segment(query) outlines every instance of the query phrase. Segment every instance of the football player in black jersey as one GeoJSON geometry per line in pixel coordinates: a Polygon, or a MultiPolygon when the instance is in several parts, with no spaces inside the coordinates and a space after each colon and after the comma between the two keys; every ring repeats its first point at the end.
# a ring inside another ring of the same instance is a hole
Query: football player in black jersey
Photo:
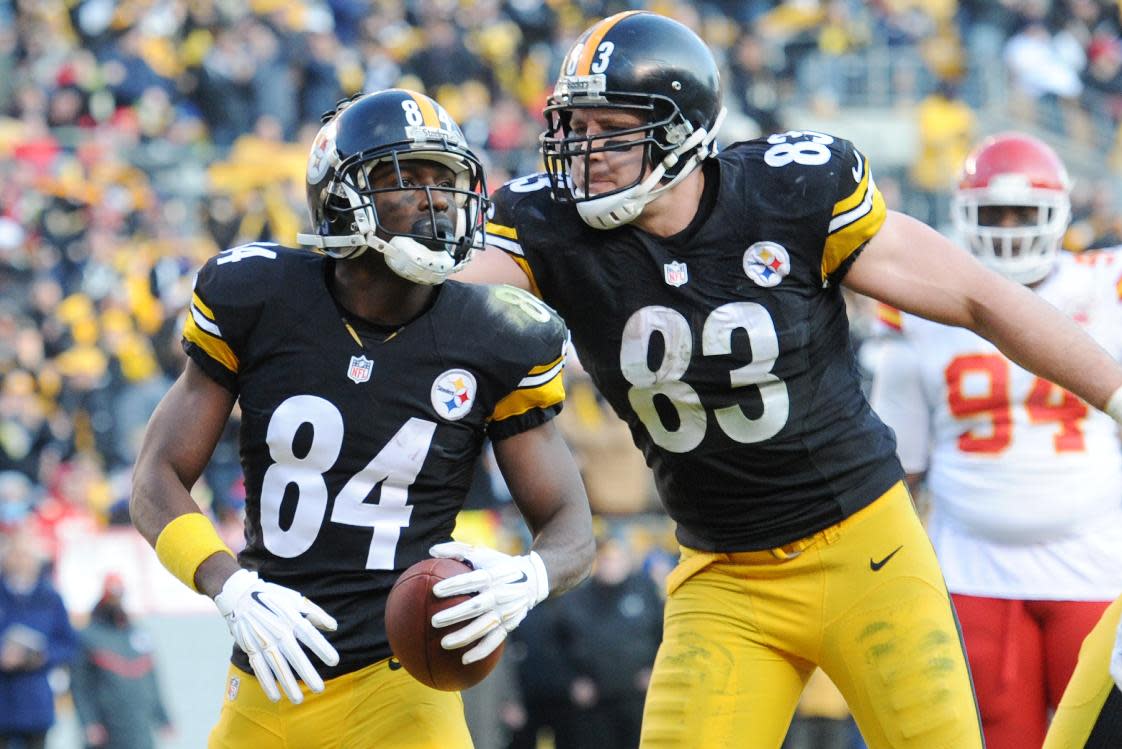
{"type": "Polygon", "coordinates": [[[572,587],[588,573],[593,555],[590,513],[578,470],[551,420],[561,407],[566,327],[553,311],[521,289],[441,282],[465,262],[482,239],[487,200],[483,174],[460,129],[436,102],[420,94],[394,88],[341,103],[316,136],[307,165],[307,191],[314,232],[298,236],[316,252],[260,243],[230,249],[209,260],[198,275],[183,335],[189,363],[151,418],[134,474],[132,520],[176,578],[214,599],[236,639],[225,700],[211,747],[471,747],[460,697],[426,688],[391,661],[383,622],[388,591],[403,569],[431,555],[471,561],[475,570],[440,582],[437,595],[479,594],[441,614],[449,647],[465,647],[465,663],[487,656],[538,601],[572,587]],[[519,557],[450,541],[485,436],[493,440],[496,459],[533,534],[532,551],[519,557]],[[235,401],[242,408],[241,453],[247,491],[246,546],[235,561],[189,494],[213,450],[235,401]]]}
{"type": "Polygon", "coordinates": [[[689,28],[650,12],[625,12],[595,23],[570,47],[545,113],[548,129],[541,138],[547,172],[512,181],[495,195],[487,242],[498,250],[466,276],[477,280],[508,272],[497,258],[511,257],[523,272],[523,283],[565,317],[582,363],[646,455],[682,546],[681,561],[669,577],[664,640],[656,661],[644,713],[642,747],[780,747],[801,690],[817,665],[839,686],[871,748],[966,748],[983,745],[967,664],[937,560],[911,505],[890,431],[874,416],[862,394],[839,284],[940,322],[968,327],[994,342],[1012,359],[1120,418],[1122,410],[1122,368],[1064,316],[1024,287],[1001,278],[923,224],[886,209],[866,159],[850,142],[818,132],[790,131],[716,150],[714,142],[723,117],[718,69],[712,53],[689,28]]]}

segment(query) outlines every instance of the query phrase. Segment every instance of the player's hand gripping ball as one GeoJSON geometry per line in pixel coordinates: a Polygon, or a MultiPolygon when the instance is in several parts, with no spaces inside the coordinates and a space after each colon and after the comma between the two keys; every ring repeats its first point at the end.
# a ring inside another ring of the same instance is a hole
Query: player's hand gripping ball
{"type": "Polygon", "coordinates": [[[432,688],[445,691],[458,691],[477,684],[496,666],[503,651],[502,645],[485,658],[467,665],[462,663],[462,655],[474,642],[454,650],[446,650],[441,645],[441,639],[449,633],[449,628],[437,629],[431,625],[432,615],[470,599],[468,594],[439,599],[432,592],[432,587],[441,580],[471,571],[471,567],[457,560],[442,558],[430,558],[412,565],[396,581],[389,595],[385,614],[387,636],[394,656],[415,679],[432,688]]]}

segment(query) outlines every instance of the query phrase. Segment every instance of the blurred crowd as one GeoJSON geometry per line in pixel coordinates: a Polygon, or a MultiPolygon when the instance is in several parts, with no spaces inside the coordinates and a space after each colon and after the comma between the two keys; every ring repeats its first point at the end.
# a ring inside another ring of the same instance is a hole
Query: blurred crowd
{"type": "MultiPolygon", "coordinates": [[[[148,414],[182,365],[178,329],[194,271],[209,254],[239,243],[270,240],[291,244],[304,219],[303,175],[307,144],[322,112],[354,91],[401,85],[425,90],[440,100],[487,159],[491,186],[538,167],[539,113],[563,49],[588,20],[630,5],[590,0],[306,0],[297,3],[274,0],[0,0],[0,524],[13,525],[32,512],[47,526],[75,515],[100,523],[126,523],[129,468],[148,414]]],[[[1090,0],[977,2],[709,1],[651,3],[700,30],[725,67],[730,140],[784,128],[788,103],[822,96],[829,83],[810,79],[811,62],[875,47],[912,45],[931,73],[928,91],[897,90],[919,119],[921,149],[912,168],[881,189],[923,217],[940,221],[942,197],[977,126],[960,88],[968,83],[970,57],[1002,49],[1016,85],[1040,97],[1072,98],[1092,90],[1122,97],[1122,77],[1106,75],[1109,60],[1122,57],[1117,4],[1090,0]],[[1049,89],[1037,79],[1057,64],[1070,65],[1067,88],[1049,89]],[[1055,51],[1037,56],[1048,64],[1020,64],[1033,38],[1055,51]]],[[[236,526],[241,496],[234,423],[199,489],[199,500],[236,526]]],[[[1091,185],[1077,195],[1072,244],[1079,248],[1119,238],[1110,192],[1091,185]]]]}
{"type": "MultiPolygon", "coordinates": [[[[721,60],[730,115],[724,136],[731,141],[790,127],[793,105],[821,113],[851,104],[855,87],[838,62],[889,49],[893,59],[918,59],[918,74],[893,76],[880,94],[915,118],[918,141],[913,161],[878,180],[890,204],[937,224],[945,221],[945,198],[962,158],[979,135],[978,112],[993,106],[981,75],[999,61],[1015,117],[1030,111],[1044,129],[1075,144],[1092,142],[1103,122],[1116,145],[1122,116],[1122,27],[1118,2],[1103,0],[656,0],[647,3],[600,0],[0,0],[0,534],[32,526],[50,549],[57,527],[69,521],[96,527],[127,523],[129,473],[146,419],[184,363],[178,335],[196,267],[225,247],[261,240],[292,244],[305,219],[303,179],[307,150],[322,113],[353,92],[401,85],[425,91],[444,104],[485,160],[492,189],[512,176],[537,170],[540,112],[564,50],[591,19],[640,5],[675,17],[698,30],[721,60]]],[[[617,517],[658,511],[647,472],[623,425],[607,411],[585,378],[573,372],[563,426],[584,466],[595,511],[617,517]]],[[[243,501],[235,417],[195,493],[236,547],[243,501]]],[[[1107,179],[1077,181],[1067,247],[1076,250],[1122,242],[1115,193],[1107,179]]],[[[506,499],[483,470],[472,504],[495,512],[506,499]]],[[[656,538],[629,547],[645,555],[673,544],[656,538]]],[[[857,309],[854,332],[861,335],[863,313],[857,309]]],[[[1108,158],[1122,166],[1122,147],[1108,158]]]]}

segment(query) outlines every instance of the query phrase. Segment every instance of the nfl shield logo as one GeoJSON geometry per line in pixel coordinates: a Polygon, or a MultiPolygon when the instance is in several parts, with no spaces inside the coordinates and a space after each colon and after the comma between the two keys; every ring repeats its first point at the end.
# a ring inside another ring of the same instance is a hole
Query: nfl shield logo
{"type": "Polygon", "coordinates": [[[365,382],[369,380],[371,375],[373,365],[373,361],[368,359],[363,355],[351,357],[347,377],[357,384],[365,382]]]}
{"type": "Polygon", "coordinates": [[[670,263],[664,264],[664,279],[667,284],[674,287],[680,287],[688,281],[688,272],[686,263],[675,261],[670,263]]]}

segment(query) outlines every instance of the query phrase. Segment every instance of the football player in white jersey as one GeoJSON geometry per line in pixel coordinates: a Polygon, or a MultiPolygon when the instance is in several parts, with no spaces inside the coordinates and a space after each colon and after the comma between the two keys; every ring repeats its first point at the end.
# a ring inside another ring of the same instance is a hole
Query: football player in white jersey
{"type": "MultiPolygon", "coordinates": [[[[960,618],[980,708],[987,748],[1007,749],[1042,745],[1050,711],[1055,708],[1076,664],[1080,643],[1122,587],[1122,454],[1116,422],[1062,388],[1021,368],[976,333],[888,310],[881,318],[903,334],[885,343],[872,394],[873,409],[896,431],[899,456],[911,479],[925,477],[933,502],[928,528],[960,618]]],[[[1024,134],[1009,133],[986,138],[968,158],[952,203],[952,220],[962,239],[982,263],[1027,286],[1068,315],[1117,358],[1122,358],[1122,257],[1113,252],[1065,253],[1058,248],[1070,217],[1069,180],[1062,162],[1048,145],[1024,134]]]]}

